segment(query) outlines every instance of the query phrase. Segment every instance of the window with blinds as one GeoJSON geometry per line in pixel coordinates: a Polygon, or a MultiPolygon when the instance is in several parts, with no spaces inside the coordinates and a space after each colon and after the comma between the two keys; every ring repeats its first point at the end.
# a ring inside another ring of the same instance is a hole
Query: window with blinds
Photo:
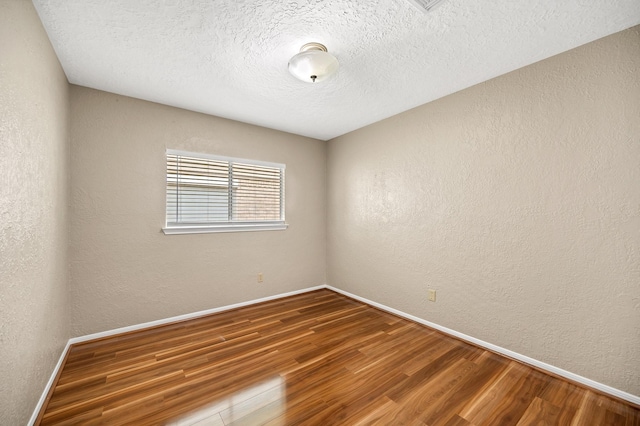
{"type": "Polygon", "coordinates": [[[171,150],[167,150],[166,213],[166,222],[165,233],[222,232],[249,230],[285,229],[284,214],[284,187],[285,165],[258,161],[171,150]]]}

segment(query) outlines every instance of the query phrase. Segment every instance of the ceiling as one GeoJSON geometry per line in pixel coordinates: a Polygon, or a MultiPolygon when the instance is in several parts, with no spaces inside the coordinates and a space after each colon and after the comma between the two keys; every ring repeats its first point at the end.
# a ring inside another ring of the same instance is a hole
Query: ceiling
{"type": "Polygon", "coordinates": [[[640,23],[640,2],[636,0],[597,1],[589,0],[446,0],[429,13],[422,12],[407,0],[342,1],[218,0],[32,0],[68,78],[71,83],[324,140],[335,137],[521,67],[640,23]],[[323,43],[341,64],[338,72],[322,83],[303,83],[289,74],[286,64],[304,43],[314,41],[323,43]]]}

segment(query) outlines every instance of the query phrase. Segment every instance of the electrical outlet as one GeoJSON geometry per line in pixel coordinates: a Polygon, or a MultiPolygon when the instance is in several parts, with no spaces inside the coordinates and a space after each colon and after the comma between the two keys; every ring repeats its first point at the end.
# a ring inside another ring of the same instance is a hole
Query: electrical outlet
{"type": "Polygon", "coordinates": [[[432,302],[435,302],[436,300],[436,290],[432,289],[429,289],[428,292],[428,300],[432,302]]]}
{"type": "Polygon", "coordinates": [[[258,283],[262,283],[263,281],[263,273],[258,273],[257,277],[257,281],[258,283]]]}

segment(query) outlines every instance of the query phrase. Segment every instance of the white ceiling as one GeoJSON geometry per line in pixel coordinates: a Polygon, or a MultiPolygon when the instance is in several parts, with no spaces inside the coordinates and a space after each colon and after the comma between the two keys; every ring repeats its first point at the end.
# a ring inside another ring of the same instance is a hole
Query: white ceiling
{"type": "Polygon", "coordinates": [[[447,0],[428,14],[417,10],[408,0],[341,1],[211,0],[32,0],[71,83],[325,140],[332,138],[486,80],[640,23],[640,0],[597,1],[593,0],[447,0]],[[340,61],[339,71],[325,82],[310,84],[296,80],[287,70],[288,61],[306,41],[322,42],[340,61]]]}

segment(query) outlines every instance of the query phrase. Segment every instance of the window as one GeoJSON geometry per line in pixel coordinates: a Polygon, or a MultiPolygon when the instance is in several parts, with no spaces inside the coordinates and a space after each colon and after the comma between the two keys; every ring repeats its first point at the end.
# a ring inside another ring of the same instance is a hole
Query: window
{"type": "Polygon", "coordinates": [[[285,165],[272,163],[171,150],[167,150],[166,213],[166,226],[163,230],[165,234],[186,233],[249,231],[286,229],[284,218],[284,181],[285,165]]]}

